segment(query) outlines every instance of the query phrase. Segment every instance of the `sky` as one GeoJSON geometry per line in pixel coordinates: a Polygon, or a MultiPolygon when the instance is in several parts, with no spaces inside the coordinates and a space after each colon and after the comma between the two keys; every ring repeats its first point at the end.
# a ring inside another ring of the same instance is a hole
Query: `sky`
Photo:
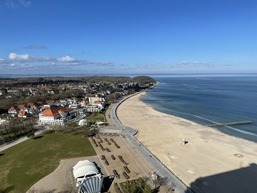
{"type": "Polygon", "coordinates": [[[257,0],[251,0],[71,0],[0,0],[0,74],[87,74],[91,75],[114,74],[174,74],[181,73],[185,74],[200,73],[257,73],[257,0]]]}

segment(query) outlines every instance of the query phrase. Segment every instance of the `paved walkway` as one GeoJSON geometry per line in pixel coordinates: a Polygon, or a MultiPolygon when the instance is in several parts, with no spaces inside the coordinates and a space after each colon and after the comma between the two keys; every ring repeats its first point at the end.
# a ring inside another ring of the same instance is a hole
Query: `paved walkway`
{"type": "MultiPolygon", "coordinates": [[[[23,137],[21,138],[20,138],[12,142],[4,144],[0,146],[0,152],[5,150],[20,143],[25,141],[31,138],[26,137],[23,137]]],[[[35,136],[36,136],[42,133],[44,131],[37,131],[36,133],[35,131],[35,136]]]]}
{"type": "Polygon", "coordinates": [[[153,155],[141,142],[137,140],[134,136],[136,134],[137,130],[131,127],[124,126],[119,120],[116,113],[118,108],[121,103],[129,97],[126,97],[118,103],[112,105],[111,109],[110,110],[110,115],[113,123],[117,128],[121,129],[128,140],[141,154],[155,169],[158,175],[159,175],[164,178],[168,185],[174,187],[175,191],[175,192],[182,193],[189,193],[192,191],[163,164],[158,160],[158,158],[153,155]]]}

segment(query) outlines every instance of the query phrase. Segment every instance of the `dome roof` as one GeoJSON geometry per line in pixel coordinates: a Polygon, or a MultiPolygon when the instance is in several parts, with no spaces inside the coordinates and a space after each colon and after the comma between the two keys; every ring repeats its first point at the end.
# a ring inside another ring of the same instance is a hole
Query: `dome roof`
{"type": "Polygon", "coordinates": [[[87,165],[89,166],[83,166],[74,171],[73,172],[74,177],[77,178],[82,177],[93,174],[97,174],[99,173],[96,167],[95,166],[91,166],[87,165]]]}
{"type": "Polygon", "coordinates": [[[101,193],[102,183],[103,183],[101,174],[98,170],[94,163],[91,162],[87,160],[83,160],[85,161],[79,161],[73,168],[73,174],[77,182],[77,186],[79,186],[79,190],[78,193],[86,193],[84,192],[91,193],[101,193]]]}
{"type": "Polygon", "coordinates": [[[95,166],[93,163],[87,160],[82,160],[84,161],[80,161],[73,167],[73,171],[74,171],[81,167],[89,165],[94,166],[95,166]]]}
{"type": "Polygon", "coordinates": [[[86,125],[87,124],[87,120],[83,119],[81,119],[78,124],[81,126],[86,125]]]}
{"type": "Polygon", "coordinates": [[[79,161],[73,168],[73,174],[75,178],[82,177],[92,174],[98,174],[99,172],[95,165],[91,162],[87,160],[83,160],[85,161],[79,161]]]}

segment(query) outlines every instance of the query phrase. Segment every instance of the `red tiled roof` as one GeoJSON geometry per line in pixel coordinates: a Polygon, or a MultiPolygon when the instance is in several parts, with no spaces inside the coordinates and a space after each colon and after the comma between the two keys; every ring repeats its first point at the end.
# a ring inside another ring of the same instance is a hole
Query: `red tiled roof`
{"type": "Polygon", "coordinates": [[[94,104],[102,104],[102,102],[100,101],[95,101],[94,104]]]}
{"type": "Polygon", "coordinates": [[[43,111],[42,114],[44,116],[52,116],[50,117],[58,115],[60,110],[66,112],[68,112],[67,108],[63,107],[59,106],[61,107],[50,108],[43,111]]]}
{"type": "Polygon", "coordinates": [[[20,115],[18,116],[24,116],[26,113],[24,109],[21,109],[18,114],[20,115]]]}
{"type": "Polygon", "coordinates": [[[13,107],[11,107],[11,109],[10,107],[8,111],[15,111],[17,110],[13,107]]]}

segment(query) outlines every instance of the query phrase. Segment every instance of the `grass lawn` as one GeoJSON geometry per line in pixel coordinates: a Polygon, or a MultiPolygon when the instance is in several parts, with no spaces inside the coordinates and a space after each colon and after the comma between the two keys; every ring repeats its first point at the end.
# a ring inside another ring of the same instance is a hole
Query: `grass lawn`
{"type": "Polygon", "coordinates": [[[44,134],[42,138],[34,139],[30,139],[6,150],[0,153],[0,193],[20,192],[23,193],[27,191],[31,186],[39,180],[53,171],[58,167],[60,160],[65,158],[80,157],[95,155],[96,154],[88,139],[81,134],[67,133],[47,133],[49,134],[44,134]]]}
{"type": "Polygon", "coordinates": [[[96,121],[100,121],[104,122],[105,121],[105,117],[104,112],[95,112],[91,113],[88,117],[85,118],[89,121],[96,122],[96,121]]]}

